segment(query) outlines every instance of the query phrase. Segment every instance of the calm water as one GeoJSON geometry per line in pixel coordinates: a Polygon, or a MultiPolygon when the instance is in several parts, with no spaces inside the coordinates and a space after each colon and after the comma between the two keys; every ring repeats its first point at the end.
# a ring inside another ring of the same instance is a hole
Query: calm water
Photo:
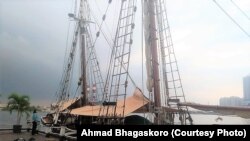
{"type": "MultiPolygon", "coordinates": [[[[9,111],[0,111],[0,129],[3,128],[12,128],[12,126],[14,123],[15,125],[17,121],[16,118],[16,112],[13,112],[11,115],[9,111]]],[[[27,124],[27,120],[28,120],[32,121],[31,120],[32,113],[29,114],[31,115],[27,118],[26,119],[26,114],[23,114],[23,116],[21,120],[21,123],[24,128],[28,126],[27,124]]],[[[38,115],[41,116],[45,115],[45,113],[39,113],[38,111],[38,115]]]]}
{"type": "Polygon", "coordinates": [[[240,117],[232,116],[226,116],[210,115],[193,114],[192,113],[192,117],[194,121],[194,124],[220,124],[237,125],[249,125],[250,123],[250,119],[245,119],[240,117]],[[217,121],[215,120],[219,117],[223,120],[217,120],[217,121]]]}
{"type": "MultiPolygon", "coordinates": [[[[250,119],[246,119],[234,116],[223,116],[213,115],[209,115],[193,114],[192,117],[194,121],[194,124],[209,124],[207,125],[216,124],[231,124],[235,125],[242,124],[250,124],[250,119]],[[216,123],[216,119],[221,116],[222,120],[218,120],[216,123]]],[[[12,125],[16,123],[16,113],[14,113],[10,114],[9,112],[5,111],[0,111],[0,128],[12,128],[12,125]]],[[[22,118],[22,125],[25,127],[27,127],[27,121],[26,116],[25,114],[22,118]]],[[[38,113],[38,115],[42,116],[46,114],[47,113],[38,113]]],[[[30,120],[31,119],[31,115],[28,119],[30,120]]]]}

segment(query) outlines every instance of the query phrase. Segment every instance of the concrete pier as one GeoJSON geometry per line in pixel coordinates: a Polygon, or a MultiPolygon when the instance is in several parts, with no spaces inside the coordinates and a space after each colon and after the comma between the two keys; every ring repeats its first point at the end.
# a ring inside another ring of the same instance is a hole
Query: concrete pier
{"type": "Polygon", "coordinates": [[[15,140],[17,139],[21,139],[20,140],[21,141],[59,141],[59,138],[51,137],[46,137],[45,134],[41,133],[35,134],[36,135],[31,135],[31,132],[23,131],[20,133],[13,133],[13,131],[11,130],[1,130],[0,133],[0,141],[19,141],[19,140],[15,140]],[[25,140],[21,140],[22,137],[25,140]]]}

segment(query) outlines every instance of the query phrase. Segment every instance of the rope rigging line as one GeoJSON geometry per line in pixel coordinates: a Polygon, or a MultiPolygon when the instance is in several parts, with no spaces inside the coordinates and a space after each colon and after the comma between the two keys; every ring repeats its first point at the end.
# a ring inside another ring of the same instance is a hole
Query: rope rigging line
{"type": "MultiPolygon", "coordinates": [[[[100,34],[101,29],[104,22],[105,21],[107,12],[110,6],[110,4],[112,1],[113,0],[109,0],[108,5],[102,18],[102,20],[97,33],[96,32],[96,37],[92,45],[92,46],[96,46],[95,45],[100,34]]],[[[86,65],[87,65],[89,61],[90,55],[86,58],[88,59],[86,63],[86,65]]],[[[90,53],[91,54],[93,49],[94,48],[91,48],[90,53]]],[[[89,5],[88,1],[87,4],[89,5]]]]}
{"type": "MultiPolygon", "coordinates": [[[[93,50],[91,54],[93,55],[91,55],[92,59],[90,60],[92,60],[90,64],[90,67],[89,68],[93,67],[94,69],[91,74],[92,74],[95,82],[96,85],[97,83],[96,87],[98,85],[101,87],[99,88],[103,94],[104,90],[102,89],[104,89],[103,82],[104,84],[103,79],[103,78],[101,74],[98,58],[96,54],[97,54],[96,51],[96,50],[94,47],[93,50]],[[94,59],[95,57],[94,61],[95,60],[93,63],[93,57],[94,59]]],[[[88,25],[86,29],[88,37],[89,43],[90,45],[89,46],[90,48],[94,46],[91,46],[92,40],[93,40],[91,35],[90,32],[91,34],[91,29],[89,25],[88,25]]]]}
{"type": "MultiPolygon", "coordinates": [[[[71,47],[70,55],[67,61],[65,60],[66,61],[64,67],[64,71],[62,77],[62,79],[60,83],[61,86],[65,86],[66,80],[64,79],[68,79],[65,77],[69,77],[72,72],[71,70],[72,70],[75,58],[74,60],[74,58],[75,54],[74,56],[75,51],[75,47],[76,47],[73,43],[71,47]],[[70,56],[73,55],[73,57],[70,56]],[[70,63],[70,68],[69,66],[70,63]]],[[[78,29],[78,25],[76,25],[75,28],[75,33],[78,29]]],[[[59,91],[63,91],[61,89],[65,88],[64,87],[60,87],[59,91]]],[[[72,39],[75,40],[76,40],[76,38],[72,39]]],[[[68,80],[69,82],[71,81],[69,80],[68,80]]]]}
{"type": "MultiPolygon", "coordinates": [[[[71,77],[73,72],[75,59],[76,47],[76,46],[78,39],[77,37],[79,32],[78,32],[80,25],[79,23],[76,23],[75,26],[73,38],[73,43],[71,45],[70,53],[67,62],[67,64],[65,64],[65,68],[63,74],[63,76],[60,83],[59,92],[56,94],[58,98],[57,100],[57,104],[59,108],[57,108],[56,113],[59,113],[60,111],[60,107],[64,105],[62,104],[66,101],[64,100],[68,100],[69,96],[69,88],[71,87],[72,81],[72,77],[71,77]],[[68,95],[68,99],[67,97],[68,95]]],[[[79,7],[80,9],[80,13],[78,13],[79,17],[81,16],[81,7],[79,7]]],[[[81,0],[80,5],[82,5],[83,0],[82,2],[81,0]]],[[[76,4],[75,7],[76,9],[76,4]]]]}
{"type": "Polygon", "coordinates": [[[216,0],[213,0],[213,1],[224,13],[225,14],[231,19],[233,23],[234,23],[247,35],[250,39],[250,35],[239,23],[230,16],[230,14],[225,11],[219,3],[218,4],[216,0]]]}
{"type": "MultiPolygon", "coordinates": [[[[80,86],[81,85],[78,85],[74,94],[73,98],[71,98],[74,99],[76,97],[78,90],[80,86]]],[[[70,109],[65,113],[67,114],[71,113],[72,109],[70,109]]],[[[70,106],[75,102],[77,101],[77,98],[75,101],[73,100],[72,101],[70,104],[70,106]]],[[[70,117],[66,117],[63,122],[63,124],[66,120],[67,122],[67,119],[70,117]]]]}
{"type": "MultiPolygon", "coordinates": [[[[118,2],[120,1],[116,0],[114,6],[115,4],[115,7],[113,15],[113,20],[112,27],[113,27],[117,26],[115,25],[115,21],[116,23],[117,21],[115,18],[119,16],[119,11],[118,13],[119,7],[118,5],[120,4],[118,2]]],[[[114,29],[110,32],[115,33],[116,28],[115,30],[115,28],[111,28],[114,29]]],[[[113,39],[115,38],[115,35],[110,37],[113,39]]]]}
{"type": "MultiPolygon", "coordinates": [[[[102,26],[106,18],[106,15],[112,1],[113,0],[109,0],[108,3],[107,7],[106,8],[105,13],[103,15],[102,20],[100,24],[98,24],[98,21],[94,15],[93,12],[92,13],[89,5],[89,3],[87,0],[87,4],[89,8],[90,14],[92,14],[92,15],[98,26],[98,29],[99,27],[97,34],[96,32],[96,37],[94,41],[91,46],[92,46],[89,51],[89,54],[87,58],[86,66],[87,66],[89,61],[90,61],[90,59],[92,52],[94,49],[94,47],[100,34],[100,32],[104,35],[105,39],[109,45],[112,44],[108,41],[108,37],[107,39],[106,35],[102,30],[102,26]]],[[[105,87],[104,88],[105,90],[105,87]]]]}
{"type": "MultiPolygon", "coordinates": [[[[125,100],[127,92],[127,87],[128,71],[130,54],[130,50],[132,43],[133,42],[131,38],[132,38],[134,26],[134,16],[136,9],[135,4],[133,0],[128,0],[130,1],[122,1],[121,6],[121,8],[119,14],[119,18],[116,30],[114,45],[113,44],[112,51],[110,60],[110,64],[108,68],[108,73],[105,84],[105,97],[108,102],[117,102],[118,99],[121,98],[125,100]],[[124,89],[122,89],[123,87],[124,85],[124,89]],[[109,88],[110,86],[110,89],[106,89],[109,88]],[[126,64],[125,66],[123,65],[126,64]]],[[[125,106],[126,105],[122,106],[122,111],[123,112],[118,115],[116,115],[117,104],[113,106],[107,105],[107,108],[102,107],[99,111],[99,116],[104,116],[103,119],[107,118],[109,116],[116,118],[117,122],[123,122],[123,120],[121,120],[124,116],[124,110],[125,106]],[[107,111],[111,111],[110,113],[107,111]]],[[[104,122],[108,124],[112,122],[109,118],[104,121],[104,122]]],[[[98,119],[102,121],[102,118],[98,119]]],[[[125,105],[125,101],[123,101],[124,103],[125,105]]]]}
{"type": "MultiPolygon", "coordinates": [[[[103,31],[101,26],[102,26],[102,22],[100,25],[100,22],[99,24],[97,18],[96,17],[92,11],[90,8],[90,15],[91,13],[99,29],[100,32],[101,30],[102,35],[103,33],[104,38],[108,44],[112,51],[113,46],[112,48],[112,44],[114,41],[111,37],[112,42],[111,40],[110,42],[105,32],[103,31]]],[[[129,72],[128,74],[129,78],[134,86],[134,87],[138,87],[133,79],[130,74],[129,72]]],[[[88,64],[90,56],[88,56],[87,64],[88,64]]],[[[93,45],[94,46],[96,41],[96,39],[93,45]]],[[[103,22],[107,23],[105,21],[101,21],[103,22]]],[[[122,67],[124,68],[124,64],[122,67]]],[[[92,53],[93,48],[91,51],[92,53]]]]}
{"type": "MultiPolygon", "coordinates": [[[[110,37],[112,37],[112,35],[111,31],[108,26],[106,21],[104,21],[105,27],[107,28],[107,32],[108,32],[110,37]]],[[[99,12],[101,15],[101,11],[99,6],[97,2],[95,1],[97,0],[94,0],[94,1],[99,12]]]]}
{"type": "MultiPolygon", "coordinates": [[[[109,45],[110,47],[112,43],[110,42],[113,42],[109,40],[106,34],[100,27],[100,23],[98,23],[98,21],[95,15],[94,16],[94,11],[93,13],[91,9],[90,8],[90,13],[93,17],[95,22],[100,30],[104,37],[104,38],[109,45]]],[[[112,39],[111,38],[111,40],[112,40],[112,39]]]]}
{"type": "MultiPolygon", "coordinates": [[[[107,36],[103,30],[101,28],[101,32],[105,40],[110,48],[112,48],[112,43],[111,42],[113,41],[109,41],[108,37],[107,36]]],[[[93,13],[90,7],[90,13],[94,19],[95,23],[97,24],[98,28],[100,28],[100,24],[99,24],[97,19],[94,14],[94,11],[93,13]]],[[[109,66],[109,63],[108,60],[106,66],[109,66]]],[[[108,71],[108,67],[106,71],[107,73],[108,71]]]]}
{"type": "MultiPolygon", "coordinates": [[[[158,30],[158,34],[159,38],[158,42],[160,46],[158,59],[161,60],[160,67],[160,74],[163,79],[160,84],[163,91],[161,92],[165,93],[162,97],[162,102],[164,102],[165,106],[167,106],[181,110],[183,110],[177,103],[169,101],[174,97],[175,99],[179,99],[179,101],[187,102],[186,101],[182,83],[178,66],[173,44],[170,28],[168,20],[166,4],[164,0],[159,0],[157,1],[156,2],[156,9],[158,25],[159,29],[158,30]]],[[[188,109],[187,107],[183,107],[188,115],[189,115],[188,109]]],[[[186,122],[186,120],[181,120],[182,124],[186,122]]],[[[172,123],[174,123],[174,120],[170,121],[172,123]]],[[[183,113],[179,112],[180,116],[183,113]]],[[[190,119],[190,124],[192,124],[192,122],[190,119]]]]}
{"type": "Polygon", "coordinates": [[[143,14],[144,10],[144,6],[142,5],[144,5],[143,0],[141,0],[142,11],[141,14],[142,12],[141,16],[142,18],[141,29],[142,27],[141,32],[141,51],[142,55],[141,53],[142,57],[142,63],[141,61],[142,65],[142,90],[144,94],[144,61],[143,63],[144,57],[144,29],[143,31],[144,23],[144,12],[143,14]]]}
{"type": "MultiPolygon", "coordinates": [[[[141,79],[142,83],[142,92],[143,96],[145,96],[144,93],[145,89],[144,88],[144,61],[143,63],[144,59],[144,29],[143,31],[144,27],[144,12],[143,14],[144,10],[144,2],[145,1],[141,0],[141,5],[142,9],[141,16],[142,17],[141,20],[142,20],[141,27],[142,28],[141,31],[141,51],[142,59],[141,57],[142,61],[141,59],[142,63],[141,61],[142,65],[142,75],[141,73],[142,77],[142,81],[141,79]]],[[[144,119],[143,121],[145,125],[146,122],[146,109],[143,109],[143,115],[144,119]]],[[[143,106],[145,102],[144,103],[144,99],[142,102],[143,102],[143,106]]]]}
{"type": "MultiPolygon", "coordinates": [[[[68,22],[67,32],[66,41],[66,45],[64,57],[63,66],[63,72],[61,76],[61,78],[58,89],[56,90],[56,94],[54,96],[55,98],[59,98],[61,88],[60,85],[61,87],[64,83],[64,77],[66,73],[67,69],[68,62],[66,61],[68,61],[66,55],[67,57],[68,50],[69,44],[68,46],[69,37],[69,33],[71,25],[71,23],[69,19],[68,22]]],[[[76,15],[77,1],[78,0],[75,0],[75,3],[74,0],[72,0],[70,11],[72,11],[72,10],[74,6],[74,12],[76,15]]],[[[75,31],[78,25],[76,23],[75,27],[75,31]]],[[[52,103],[54,98],[52,98],[52,102],[50,103],[52,103]]],[[[60,99],[56,99],[56,101],[58,100],[60,99]]]]}

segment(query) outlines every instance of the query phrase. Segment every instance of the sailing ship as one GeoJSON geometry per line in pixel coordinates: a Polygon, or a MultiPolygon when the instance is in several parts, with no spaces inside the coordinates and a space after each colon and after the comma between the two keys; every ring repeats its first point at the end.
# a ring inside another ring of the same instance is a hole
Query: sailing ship
{"type": "Polygon", "coordinates": [[[108,69],[104,76],[99,62],[96,47],[96,41],[102,37],[108,38],[103,30],[107,16],[106,14],[112,4],[112,0],[108,0],[106,9],[99,23],[92,16],[91,12],[90,1],[86,0],[79,0],[79,12],[70,13],[69,16],[75,23],[75,27],[72,42],[60,84],[60,87],[56,94],[57,98],[56,102],[53,106],[54,110],[46,116],[42,118],[42,122],[50,128],[50,132],[54,132],[61,133],[63,128],[64,134],[66,128],[74,127],[75,121],[79,124],[104,124],[108,125],[141,124],[192,124],[193,122],[187,106],[178,104],[181,102],[186,102],[172,41],[170,29],[167,16],[166,4],[165,0],[142,0],[140,4],[140,8],[142,12],[142,43],[141,47],[144,54],[142,58],[145,63],[146,73],[146,89],[137,86],[131,75],[129,67],[133,61],[131,61],[131,54],[132,48],[136,48],[133,38],[134,32],[136,28],[135,17],[138,9],[136,0],[121,0],[118,2],[120,6],[116,27],[110,27],[115,29],[114,39],[109,42],[111,49],[110,57],[108,61],[108,69]],[[75,60],[77,60],[77,53],[79,53],[81,73],[78,80],[76,91],[72,92],[70,88],[72,82],[73,68],[75,60]],[[79,97],[70,97],[71,92],[75,96],[79,93],[79,97]],[[97,32],[92,32],[95,27],[98,26],[97,32]],[[134,88],[134,92],[130,91],[134,88]]]}

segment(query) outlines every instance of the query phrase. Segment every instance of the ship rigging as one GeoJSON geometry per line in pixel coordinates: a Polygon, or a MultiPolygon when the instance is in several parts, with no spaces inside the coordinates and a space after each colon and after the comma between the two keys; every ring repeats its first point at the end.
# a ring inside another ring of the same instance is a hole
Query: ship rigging
{"type": "Polygon", "coordinates": [[[106,25],[107,14],[113,2],[109,0],[99,23],[95,16],[88,0],[80,0],[79,12],[70,13],[69,18],[75,22],[75,27],[68,59],[66,61],[62,79],[61,78],[60,87],[56,94],[57,100],[54,107],[54,111],[50,114],[53,120],[47,116],[43,118],[43,122],[52,127],[60,125],[67,126],[69,119],[77,122],[80,124],[106,124],[110,125],[123,124],[144,124],[192,124],[192,119],[189,113],[187,106],[178,104],[181,102],[186,102],[172,41],[170,29],[167,16],[166,4],[165,0],[142,0],[140,4],[135,0],[122,0],[117,2],[120,6],[117,21],[117,26],[108,28],[115,28],[115,34],[108,38],[103,29],[106,25]],[[136,18],[138,11],[137,5],[140,6],[142,21],[141,20],[142,40],[142,50],[145,57],[142,63],[146,62],[146,90],[137,86],[131,75],[130,66],[133,62],[131,59],[131,54],[137,40],[134,40],[135,30],[138,25],[136,23],[136,18]],[[99,38],[104,38],[108,43],[111,48],[106,74],[101,68],[96,49],[99,38]],[[80,61],[80,73],[75,94],[81,93],[79,97],[70,98],[73,70],[75,60],[77,60],[77,53],[79,53],[80,61]],[[153,119],[148,118],[148,115],[152,115],[153,119]],[[136,90],[131,94],[131,88],[136,90]],[[136,117],[134,113],[139,113],[136,117]],[[132,119],[137,122],[129,121],[132,119]]]}

